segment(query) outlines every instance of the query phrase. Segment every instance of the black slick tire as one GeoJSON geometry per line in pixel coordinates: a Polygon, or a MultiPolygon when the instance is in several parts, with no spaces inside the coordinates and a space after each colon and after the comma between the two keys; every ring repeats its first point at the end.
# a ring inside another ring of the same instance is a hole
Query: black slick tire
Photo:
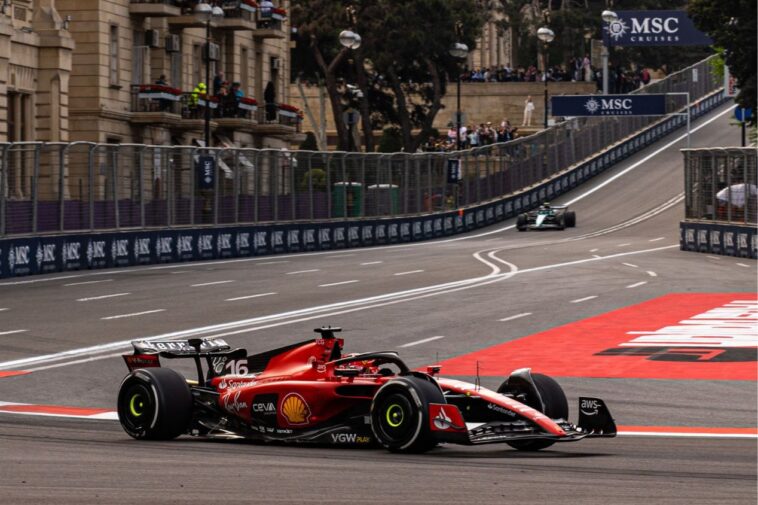
{"type": "MultiPolygon", "coordinates": [[[[548,376],[535,373],[532,378],[544,404],[544,410],[540,407],[538,399],[527,397],[525,403],[531,407],[541,411],[548,417],[552,419],[568,419],[569,412],[568,401],[562,388],[555,380],[548,376]]],[[[556,441],[545,439],[533,439],[529,440],[520,440],[506,443],[517,450],[526,451],[535,451],[543,449],[553,445],[556,441]]],[[[505,383],[498,390],[500,393],[505,383]]]]}
{"type": "Polygon", "coordinates": [[[527,224],[528,218],[526,214],[519,214],[517,218],[516,225],[517,230],[521,232],[526,231],[528,227],[527,224]]]}
{"type": "Polygon", "coordinates": [[[418,377],[404,376],[387,382],[377,392],[372,401],[370,413],[371,427],[377,442],[391,452],[412,453],[420,453],[428,451],[438,444],[430,428],[429,411],[429,403],[446,403],[444,396],[438,386],[427,380],[418,377]]]}
{"type": "Polygon", "coordinates": [[[576,226],[576,216],[575,212],[571,211],[567,211],[565,214],[565,223],[566,227],[570,227],[572,228],[576,226]]]}
{"type": "Polygon", "coordinates": [[[159,440],[169,440],[185,433],[191,420],[193,400],[189,387],[184,377],[174,370],[163,368],[149,368],[135,370],[125,377],[119,390],[117,405],[119,421],[126,433],[136,439],[159,440]]]}

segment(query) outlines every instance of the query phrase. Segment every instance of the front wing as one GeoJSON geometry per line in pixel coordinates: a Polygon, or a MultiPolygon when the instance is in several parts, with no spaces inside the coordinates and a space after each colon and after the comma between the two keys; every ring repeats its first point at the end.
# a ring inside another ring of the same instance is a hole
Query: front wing
{"type": "Polygon", "coordinates": [[[579,398],[579,419],[576,425],[562,419],[552,420],[564,433],[557,434],[549,432],[535,423],[525,419],[516,419],[508,421],[492,421],[484,423],[466,423],[458,407],[451,404],[430,404],[430,428],[440,442],[445,442],[472,445],[534,439],[547,439],[557,441],[575,441],[590,437],[615,437],[617,432],[616,425],[603,401],[596,398],[579,398]]]}

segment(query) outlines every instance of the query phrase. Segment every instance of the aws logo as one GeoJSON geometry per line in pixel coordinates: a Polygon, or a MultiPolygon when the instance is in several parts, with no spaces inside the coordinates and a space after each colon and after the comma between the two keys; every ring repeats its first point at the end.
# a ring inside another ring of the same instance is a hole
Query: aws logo
{"type": "Polygon", "coordinates": [[[296,393],[288,393],[283,399],[281,403],[280,410],[282,414],[290,425],[301,425],[308,424],[311,414],[310,408],[302,396],[296,393]]]}

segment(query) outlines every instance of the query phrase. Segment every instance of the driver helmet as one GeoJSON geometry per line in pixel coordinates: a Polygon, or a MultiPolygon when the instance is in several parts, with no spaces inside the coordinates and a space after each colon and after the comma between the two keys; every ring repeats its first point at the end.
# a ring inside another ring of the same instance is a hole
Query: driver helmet
{"type": "Polygon", "coordinates": [[[546,201],[544,203],[543,201],[542,208],[546,209],[550,208],[550,203],[546,201]]]}

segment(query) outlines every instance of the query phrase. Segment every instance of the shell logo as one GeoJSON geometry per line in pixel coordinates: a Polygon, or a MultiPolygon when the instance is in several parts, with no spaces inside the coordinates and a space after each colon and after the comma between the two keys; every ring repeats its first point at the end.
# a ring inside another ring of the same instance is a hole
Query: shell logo
{"type": "Polygon", "coordinates": [[[289,393],[282,400],[280,411],[290,425],[298,425],[307,424],[311,415],[310,409],[303,397],[296,393],[289,393]]]}

